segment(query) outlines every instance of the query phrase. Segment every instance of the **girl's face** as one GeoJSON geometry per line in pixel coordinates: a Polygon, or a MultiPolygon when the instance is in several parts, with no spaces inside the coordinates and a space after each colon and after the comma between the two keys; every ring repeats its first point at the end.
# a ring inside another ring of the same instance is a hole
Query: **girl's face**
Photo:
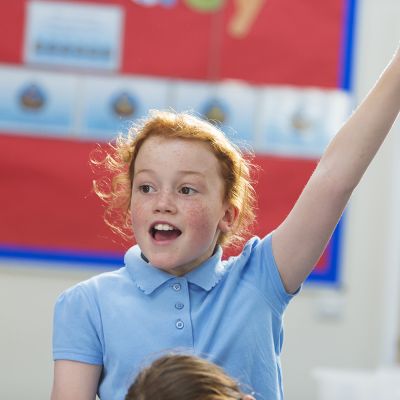
{"type": "Polygon", "coordinates": [[[229,232],[236,214],[233,207],[223,201],[224,193],[224,183],[221,176],[219,162],[207,144],[201,141],[154,136],[149,138],[142,144],[135,161],[132,191],[131,210],[133,229],[137,241],[143,253],[149,260],[151,264],[174,275],[182,275],[195,268],[212,255],[220,232],[229,232]]]}

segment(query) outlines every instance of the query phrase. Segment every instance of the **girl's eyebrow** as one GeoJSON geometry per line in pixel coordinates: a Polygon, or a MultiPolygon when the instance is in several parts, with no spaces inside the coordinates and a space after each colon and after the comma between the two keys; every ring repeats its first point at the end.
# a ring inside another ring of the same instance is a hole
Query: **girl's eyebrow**
{"type": "Polygon", "coordinates": [[[202,172],[198,171],[188,170],[182,170],[177,172],[181,175],[195,175],[203,177],[205,177],[205,176],[202,172]]]}

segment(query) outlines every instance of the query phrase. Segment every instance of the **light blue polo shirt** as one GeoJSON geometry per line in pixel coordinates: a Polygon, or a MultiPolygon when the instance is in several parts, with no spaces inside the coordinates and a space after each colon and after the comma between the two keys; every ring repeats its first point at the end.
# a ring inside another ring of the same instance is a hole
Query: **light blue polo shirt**
{"type": "Polygon", "coordinates": [[[247,242],[241,254],[221,262],[222,248],[196,269],[181,277],[176,277],[152,266],[142,259],[138,245],[129,249],[125,256],[125,267],[115,271],[101,274],[70,288],[60,295],[55,308],[53,340],[53,355],[55,360],[73,360],[86,363],[104,365],[98,392],[100,400],[123,400],[130,385],[140,369],[166,352],[173,349],[202,356],[222,366],[226,372],[244,384],[244,391],[254,390],[257,400],[274,400],[283,399],[280,360],[280,354],[283,340],[282,315],[292,296],[285,291],[272,254],[271,234],[262,240],[256,237],[247,242]]]}

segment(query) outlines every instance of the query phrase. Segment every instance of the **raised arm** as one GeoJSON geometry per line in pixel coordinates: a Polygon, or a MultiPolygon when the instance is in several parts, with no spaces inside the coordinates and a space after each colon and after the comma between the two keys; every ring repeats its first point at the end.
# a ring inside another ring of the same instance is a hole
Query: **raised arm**
{"type": "Polygon", "coordinates": [[[102,366],[82,363],[73,361],[63,360],[55,361],[54,370],[54,379],[51,400],[95,400],[101,372],[102,370],[102,366]]]}
{"type": "Polygon", "coordinates": [[[388,133],[400,109],[400,53],[399,49],[370,92],[336,135],[327,148],[314,172],[292,210],[284,221],[275,231],[272,238],[273,252],[285,287],[288,292],[294,292],[311,272],[326,246],[341,215],[351,195],[388,133]]]}

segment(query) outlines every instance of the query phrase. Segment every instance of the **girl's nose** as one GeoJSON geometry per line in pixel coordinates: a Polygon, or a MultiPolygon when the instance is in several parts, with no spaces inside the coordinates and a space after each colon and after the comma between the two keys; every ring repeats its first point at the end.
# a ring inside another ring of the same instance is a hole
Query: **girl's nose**
{"type": "Polygon", "coordinates": [[[157,199],[155,203],[154,210],[156,213],[175,213],[176,211],[176,207],[173,194],[169,192],[161,192],[157,198],[157,199]]]}

